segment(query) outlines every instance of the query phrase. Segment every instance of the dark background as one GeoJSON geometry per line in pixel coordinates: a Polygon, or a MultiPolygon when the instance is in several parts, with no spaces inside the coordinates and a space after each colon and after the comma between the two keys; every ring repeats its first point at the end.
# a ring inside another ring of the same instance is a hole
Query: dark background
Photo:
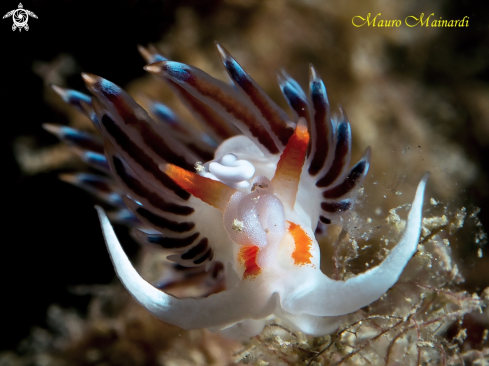
{"type": "MultiPolygon", "coordinates": [[[[32,325],[45,326],[46,310],[49,304],[56,303],[64,307],[75,307],[83,313],[90,298],[71,294],[69,289],[72,285],[111,282],[114,273],[103,242],[91,197],[84,192],[58,180],[59,171],[27,176],[22,174],[13,155],[12,144],[17,136],[35,136],[37,146],[48,146],[57,143],[57,139],[44,131],[40,125],[45,122],[67,124],[67,117],[50,107],[44,100],[45,86],[40,76],[33,72],[33,61],[50,61],[60,54],[72,54],[81,69],[116,80],[120,86],[144,74],[144,63],[135,46],[158,41],[173,23],[175,7],[185,5],[198,7],[199,1],[23,1],[23,6],[37,15],[38,19],[29,18],[30,31],[12,32],[12,18],[1,20],[0,25],[2,82],[0,88],[0,101],[3,127],[0,137],[4,215],[2,220],[5,235],[2,241],[1,260],[0,350],[11,348],[28,335],[32,325]]],[[[86,91],[78,74],[67,79],[70,88],[86,91]]],[[[17,7],[17,2],[2,2],[0,11],[2,15],[17,7]]],[[[202,15],[211,10],[217,2],[210,2],[205,6],[200,6],[202,15]]]]}
{"type": "MultiPolygon", "coordinates": [[[[34,136],[38,146],[51,146],[58,140],[42,130],[41,124],[46,122],[67,123],[68,118],[45,103],[45,86],[41,77],[33,71],[33,61],[51,61],[61,54],[73,55],[80,70],[104,76],[122,86],[145,73],[143,69],[144,62],[136,51],[136,45],[156,42],[171,29],[177,8],[184,6],[192,7],[203,21],[220,7],[229,5],[221,1],[23,1],[24,8],[34,12],[40,19],[29,19],[30,31],[12,32],[12,19],[0,20],[1,64],[0,104],[2,129],[0,135],[3,218],[3,239],[1,243],[0,350],[14,348],[20,340],[26,337],[33,325],[45,326],[46,310],[49,304],[56,303],[64,307],[75,307],[83,314],[90,298],[72,294],[69,289],[78,284],[107,283],[112,281],[114,274],[102,240],[92,200],[88,194],[57,179],[58,171],[29,175],[22,173],[14,157],[12,145],[18,136],[34,136]]],[[[458,81],[470,78],[486,85],[489,81],[489,65],[488,8],[483,2],[467,1],[447,1],[443,11],[444,18],[457,19],[459,14],[470,14],[470,26],[455,37],[447,28],[428,52],[427,62],[421,66],[412,64],[405,49],[394,46],[390,49],[393,71],[403,75],[415,72],[417,78],[428,84],[446,84],[456,88],[458,81]],[[473,58],[486,59],[485,65],[474,72],[467,66],[473,58]]],[[[481,175],[467,191],[469,201],[482,208],[481,219],[484,226],[489,225],[487,181],[489,144],[481,142],[469,132],[473,119],[469,114],[463,124],[468,127],[454,132],[453,138],[465,147],[469,158],[480,167],[481,175]]],[[[79,75],[69,75],[66,83],[73,89],[85,90],[79,75]]],[[[245,27],[254,7],[250,7],[232,27],[245,27]]],[[[0,6],[0,13],[4,14],[18,6],[16,1],[3,1],[0,6]]],[[[469,290],[489,281],[483,278],[479,284],[466,284],[469,290]]],[[[128,247],[134,253],[136,247],[128,247]]]]}

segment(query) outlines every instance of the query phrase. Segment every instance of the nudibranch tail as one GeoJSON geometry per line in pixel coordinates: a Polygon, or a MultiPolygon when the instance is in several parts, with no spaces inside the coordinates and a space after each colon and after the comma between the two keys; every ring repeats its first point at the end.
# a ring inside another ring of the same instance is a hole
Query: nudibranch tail
{"type": "Polygon", "coordinates": [[[200,199],[204,202],[224,212],[224,210],[232,195],[236,193],[236,190],[219,181],[214,180],[209,178],[203,177],[195,173],[190,172],[171,164],[163,164],[160,169],[182,188],[194,196],[200,199]]]}
{"type": "Polygon", "coordinates": [[[295,202],[303,166],[309,141],[309,132],[308,134],[306,123],[304,119],[300,119],[295,130],[293,135],[289,139],[287,144],[280,158],[273,178],[271,181],[275,191],[279,194],[283,202],[284,202],[293,210],[295,202]]]}
{"type": "Polygon", "coordinates": [[[305,290],[301,289],[296,290],[297,296],[293,293],[286,298],[282,298],[281,303],[283,309],[294,314],[303,313],[319,316],[338,316],[353,312],[369,304],[378,299],[391,287],[397,282],[407,263],[416,252],[421,230],[422,211],[425,188],[430,173],[426,173],[419,183],[413,203],[409,212],[406,227],[397,245],[391,250],[386,258],[376,267],[344,281],[333,281],[321,272],[317,272],[313,281],[314,291],[309,292],[304,298],[299,295],[305,290]]]}
{"type": "Polygon", "coordinates": [[[176,325],[184,329],[215,328],[220,329],[231,325],[249,318],[263,318],[271,315],[277,306],[278,295],[266,296],[258,296],[261,290],[260,285],[247,281],[240,282],[235,288],[202,298],[188,298],[180,299],[169,295],[151,285],[140,276],[132,265],[120,244],[106,215],[100,207],[96,207],[109,253],[117,274],[121,281],[134,298],[158,318],[168,323],[176,325]]]}

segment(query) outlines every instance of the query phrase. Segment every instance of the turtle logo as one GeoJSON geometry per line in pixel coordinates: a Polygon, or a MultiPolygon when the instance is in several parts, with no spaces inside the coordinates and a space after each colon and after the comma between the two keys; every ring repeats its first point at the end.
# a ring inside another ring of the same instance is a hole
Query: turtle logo
{"type": "Polygon", "coordinates": [[[14,31],[18,28],[20,32],[23,27],[27,32],[29,29],[29,27],[27,23],[28,21],[29,16],[30,16],[37,19],[39,17],[32,12],[23,8],[23,4],[19,3],[18,8],[8,12],[8,13],[3,16],[3,19],[12,16],[13,20],[13,24],[12,29],[14,31]]]}

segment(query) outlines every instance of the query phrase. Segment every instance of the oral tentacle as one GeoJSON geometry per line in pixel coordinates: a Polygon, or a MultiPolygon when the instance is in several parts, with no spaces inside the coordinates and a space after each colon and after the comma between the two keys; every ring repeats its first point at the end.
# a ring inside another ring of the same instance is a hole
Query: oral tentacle
{"type": "Polygon", "coordinates": [[[298,289],[289,294],[289,298],[284,298],[281,302],[283,309],[294,314],[308,314],[316,316],[336,316],[351,313],[369,304],[378,299],[391,287],[397,282],[405,267],[417,249],[421,228],[422,211],[425,188],[429,173],[423,177],[418,186],[414,200],[409,213],[405,229],[398,243],[390,252],[383,262],[376,267],[345,281],[335,281],[329,278],[321,272],[315,272],[310,280],[311,284],[308,289],[298,289]]]}
{"type": "Polygon", "coordinates": [[[249,281],[240,282],[236,288],[198,299],[192,298],[178,299],[163,292],[154,287],[142,278],[133,267],[123,250],[105,214],[101,208],[97,208],[108,250],[118,276],[126,288],[136,300],[158,318],[170,324],[176,325],[184,329],[214,328],[220,329],[249,318],[263,318],[273,313],[277,303],[277,295],[255,296],[262,291],[268,291],[265,286],[259,286],[249,281]]]}

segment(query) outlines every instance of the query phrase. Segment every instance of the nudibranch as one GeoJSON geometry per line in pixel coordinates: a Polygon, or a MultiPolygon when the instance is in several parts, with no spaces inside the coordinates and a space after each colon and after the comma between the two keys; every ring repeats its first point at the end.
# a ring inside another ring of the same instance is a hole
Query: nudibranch
{"type": "Polygon", "coordinates": [[[153,118],[122,89],[106,79],[90,74],[82,75],[93,97],[71,90],[55,87],[55,91],[66,101],[87,115],[99,130],[101,138],[66,127],[51,125],[45,127],[71,145],[88,164],[105,173],[106,177],[87,173],[62,176],[66,180],[93,192],[117,210],[110,217],[131,226],[139,242],[156,246],[169,253],[167,258],[182,267],[196,267],[203,271],[218,268],[223,274],[224,290],[199,298],[178,298],[165,293],[163,285],[155,286],[142,278],[132,265],[122,248],[104,211],[97,207],[107,246],[118,277],[135,299],[159,319],[185,329],[208,328],[248,336],[259,333],[270,316],[276,316],[293,329],[312,335],[326,335],[336,330],[345,314],[351,313],[379,299],[397,280],[417,248],[421,226],[423,200],[427,174],[420,182],[400,240],[378,266],[346,280],[333,280],[320,271],[320,252],[315,232],[318,226],[341,222],[342,215],[353,207],[356,195],[369,169],[370,147],[356,164],[349,169],[351,154],[351,128],[346,114],[340,110],[340,116],[332,116],[324,84],[311,65],[308,98],[299,84],[284,72],[278,76],[280,88],[293,113],[292,119],[275,104],[224,48],[218,45],[218,50],[232,82],[225,83],[192,66],[168,60],[152,49],[139,49],[149,64],[145,69],[161,78],[174,90],[202,124],[199,131],[178,118],[169,108],[158,102],[150,102],[153,118]]]}

